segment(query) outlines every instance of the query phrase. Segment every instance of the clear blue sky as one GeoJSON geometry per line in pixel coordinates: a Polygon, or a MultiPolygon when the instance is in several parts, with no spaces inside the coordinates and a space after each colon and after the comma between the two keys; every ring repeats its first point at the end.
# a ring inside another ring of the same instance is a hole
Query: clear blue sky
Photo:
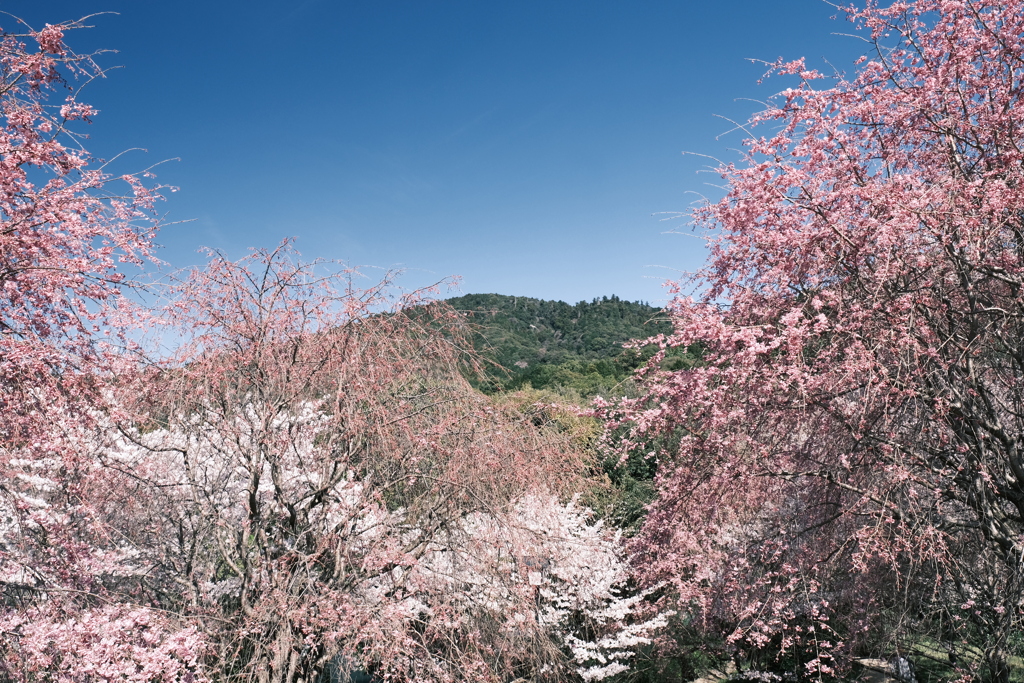
{"type": "Polygon", "coordinates": [[[103,66],[123,66],[87,88],[82,98],[102,110],[91,127],[90,151],[106,159],[127,148],[145,147],[117,162],[126,170],[177,157],[158,169],[159,181],[180,187],[162,206],[170,221],[194,219],[161,232],[162,258],[178,267],[198,262],[201,244],[241,257],[249,246],[273,246],[286,236],[296,236],[303,255],[409,269],[407,286],[452,274],[462,276],[462,292],[492,292],[575,301],[613,293],[628,299],[665,300],[662,281],[703,261],[701,241],[664,231],[686,227],[652,214],[686,210],[697,193],[715,196],[717,176],[697,173],[710,162],[685,151],[734,160],[741,138],[721,116],[743,120],[764,99],[789,83],[756,84],[765,68],[746,60],[805,57],[813,64],[848,69],[865,44],[833,34],[851,31],[822,0],[722,0],[718,2],[623,0],[298,0],[289,3],[251,0],[0,0],[0,7],[38,27],[102,10],[119,14],[94,17],[95,28],[68,35],[74,49],[117,49],[101,58],[103,66]]]}

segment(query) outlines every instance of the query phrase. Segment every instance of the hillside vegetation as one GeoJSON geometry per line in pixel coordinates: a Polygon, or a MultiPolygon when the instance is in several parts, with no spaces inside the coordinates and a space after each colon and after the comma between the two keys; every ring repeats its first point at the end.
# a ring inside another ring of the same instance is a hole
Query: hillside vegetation
{"type": "Polygon", "coordinates": [[[447,300],[448,304],[464,315],[471,327],[471,342],[486,364],[482,376],[474,378],[474,384],[488,393],[513,390],[529,386],[536,389],[555,388],[574,390],[584,397],[600,394],[628,393],[630,374],[652,353],[653,349],[624,349],[622,344],[635,339],[643,339],[672,330],[663,310],[645,303],[624,301],[615,296],[599,298],[571,305],[564,302],[495,294],[471,294],[447,300]]]}

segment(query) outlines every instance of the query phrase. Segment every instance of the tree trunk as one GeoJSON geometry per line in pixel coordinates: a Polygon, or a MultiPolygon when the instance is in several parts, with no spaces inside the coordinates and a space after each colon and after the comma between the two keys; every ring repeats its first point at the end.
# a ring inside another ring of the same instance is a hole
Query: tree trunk
{"type": "MultiPolygon", "coordinates": [[[[992,683],[1009,683],[1010,677],[1010,669],[1008,659],[1008,654],[1004,642],[999,642],[987,648],[985,652],[985,659],[989,674],[989,681],[992,683]]],[[[1001,638],[1000,641],[1006,640],[1001,638]]]]}

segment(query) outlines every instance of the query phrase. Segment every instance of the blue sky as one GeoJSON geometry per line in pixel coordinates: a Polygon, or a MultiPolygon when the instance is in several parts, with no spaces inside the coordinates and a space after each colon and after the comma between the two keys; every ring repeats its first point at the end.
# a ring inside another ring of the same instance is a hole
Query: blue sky
{"type": "Polygon", "coordinates": [[[100,109],[87,147],[104,159],[130,148],[147,148],[118,159],[120,170],[135,170],[162,160],[158,181],[179,187],[160,208],[172,222],[160,235],[161,257],[177,267],[199,262],[198,246],[217,248],[236,258],[253,246],[271,247],[293,235],[302,254],[379,267],[405,267],[407,287],[451,275],[462,276],[461,292],[498,292],[574,302],[612,293],[631,300],[665,301],[664,281],[699,265],[704,257],[700,239],[665,232],[686,227],[684,222],[662,222],[663,212],[685,211],[699,194],[716,197],[718,176],[698,172],[711,162],[686,151],[732,161],[742,138],[723,117],[741,120],[787,83],[756,84],[765,68],[747,60],[807,57],[812,64],[848,69],[865,44],[839,35],[851,29],[823,0],[620,1],[592,0],[302,0],[286,3],[257,0],[0,0],[0,8],[38,27],[95,12],[118,12],[91,19],[94,28],[67,36],[73,48],[118,50],[99,59],[103,66],[122,66],[88,87],[82,98],[100,109]]]}

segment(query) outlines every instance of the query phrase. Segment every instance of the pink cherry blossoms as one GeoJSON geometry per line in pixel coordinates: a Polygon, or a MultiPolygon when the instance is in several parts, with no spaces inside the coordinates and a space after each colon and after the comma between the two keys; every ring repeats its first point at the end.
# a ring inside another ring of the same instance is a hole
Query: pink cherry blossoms
{"type": "Polygon", "coordinates": [[[661,355],[644,371],[645,395],[608,412],[630,431],[622,448],[654,453],[659,463],[658,495],[637,544],[637,566],[651,582],[668,581],[703,633],[718,633],[754,667],[817,677],[842,675],[853,656],[912,649],[925,637],[955,648],[979,648],[991,680],[1007,681],[1010,635],[1022,627],[1024,524],[1024,237],[1024,4],[1013,0],[920,0],[842,10],[875,46],[852,77],[823,77],[799,61],[774,65],[774,76],[799,81],[753,119],[743,162],[721,168],[728,193],[694,211],[694,226],[710,235],[710,260],[693,282],[701,294],[673,301],[674,335],[656,341],[665,349],[687,347],[701,356],[695,367],[673,372],[661,371],[661,355]]]}
{"type": "Polygon", "coordinates": [[[75,54],[63,40],[78,21],[3,35],[0,57],[0,680],[312,683],[333,670],[356,669],[388,681],[598,681],[628,675],[639,653],[732,658],[742,680],[840,681],[863,659],[917,654],[941,663],[944,677],[1008,683],[1024,620],[1024,0],[915,0],[840,9],[872,47],[852,75],[822,75],[799,60],[772,64],[770,76],[789,85],[752,119],[741,161],[721,168],[726,195],[694,210],[694,227],[708,236],[711,259],[670,307],[674,333],[652,340],[661,350],[638,374],[639,395],[599,407],[608,424],[606,444],[624,458],[651,458],[657,466],[656,497],[634,538],[609,527],[582,503],[599,487],[595,454],[560,428],[474,390],[465,377],[480,360],[468,347],[467,319],[423,291],[401,293],[390,275],[368,286],[359,271],[334,262],[302,262],[289,243],[234,261],[212,252],[207,266],[173,274],[151,289],[164,304],[143,316],[129,303],[127,270],[151,262],[157,194],[144,173],[110,178],[81,146],[80,131],[96,113],[66,83],[100,73],[89,56],[75,54]],[[680,349],[694,362],[676,370],[680,349]]]}
{"type": "Polygon", "coordinates": [[[459,374],[462,319],[440,304],[408,309],[421,295],[414,293],[392,302],[387,287],[353,288],[357,273],[324,264],[301,264],[286,245],[235,263],[216,256],[206,270],[189,273],[172,294],[174,316],[190,339],[167,366],[139,374],[139,385],[125,385],[121,407],[134,417],[118,426],[119,438],[98,450],[111,469],[122,474],[118,488],[151,505],[119,519],[119,535],[139,552],[133,561],[149,576],[164,575],[180,611],[197,620],[217,654],[214,666],[254,680],[307,681],[331,662],[346,661],[395,679],[500,681],[512,671],[537,680],[602,679],[621,671],[638,646],[648,644],[665,619],[643,614],[642,596],[631,590],[622,546],[615,534],[588,520],[591,512],[561,501],[582,483],[583,456],[557,437],[489,404],[459,374]]]}
{"type": "Polygon", "coordinates": [[[150,257],[150,240],[156,224],[150,212],[155,195],[133,175],[112,178],[91,166],[89,154],[79,146],[76,126],[86,121],[93,111],[70,95],[62,96],[64,77],[99,73],[89,56],[72,54],[63,43],[64,33],[81,25],[75,22],[16,33],[4,33],[0,48],[0,337],[0,566],[4,602],[0,615],[0,674],[9,680],[36,680],[45,675],[58,680],[183,680],[190,679],[204,650],[191,627],[111,592],[110,567],[123,565],[124,555],[102,521],[103,499],[91,495],[103,474],[81,449],[102,406],[102,387],[112,368],[123,361],[112,350],[125,342],[119,335],[125,276],[119,264],[138,264],[150,257]],[[111,192],[120,183],[124,194],[111,192]]]}
{"type": "Polygon", "coordinates": [[[439,302],[422,307],[422,292],[393,298],[388,281],[366,289],[353,286],[359,273],[328,263],[303,264],[286,244],[233,263],[215,254],[207,268],[185,272],[170,289],[164,319],[180,344],[172,357],[121,366],[86,420],[51,413],[50,440],[76,456],[76,477],[69,478],[62,458],[11,459],[17,494],[8,498],[0,531],[6,587],[18,600],[0,616],[5,674],[15,680],[32,680],[39,672],[91,681],[123,680],[200,681],[226,677],[271,683],[313,681],[331,666],[353,665],[390,680],[503,681],[511,674],[536,680],[603,680],[625,670],[638,649],[651,644],[665,621],[632,584],[621,538],[575,502],[588,464],[566,439],[473,391],[462,376],[464,320],[439,302]]]}

